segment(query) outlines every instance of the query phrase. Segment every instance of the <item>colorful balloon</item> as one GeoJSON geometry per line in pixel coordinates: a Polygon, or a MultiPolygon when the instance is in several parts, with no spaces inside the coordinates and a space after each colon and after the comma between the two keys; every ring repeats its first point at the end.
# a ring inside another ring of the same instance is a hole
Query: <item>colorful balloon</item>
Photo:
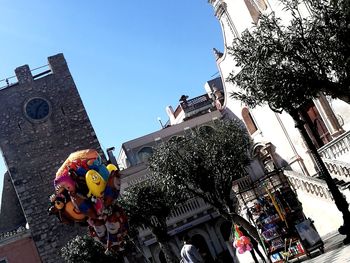
{"type": "Polygon", "coordinates": [[[71,193],[71,200],[74,206],[78,211],[86,216],[93,219],[97,218],[97,214],[94,208],[93,202],[89,199],[79,195],[80,194],[76,194],[72,195],[71,193]]]}
{"type": "Polygon", "coordinates": [[[97,170],[101,176],[102,176],[105,181],[107,181],[109,177],[110,174],[105,165],[102,164],[102,165],[97,166],[97,170]]]}
{"type": "Polygon", "coordinates": [[[107,167],[106,167],[110,174],[112,171],[116,171],[119,169],[113,164],[108,164],[107,167]]]}
{"type": "Polygon", "coordinates": [[[107,244],[107,249],[110,250],[110,249],[118,251],[123,245],[124,243],[124,239],[127,234],[127,218],[124,212],[120,206],[116,206],[115,205],[113,214],[107,217],[105,225],[106,225],[108,235],[107,244]]]}
{"type": "Polygon", "coordinates": [[[67,190],[69,192],[75,192],[75,182],[68,174],[68,172],[66,173],[58,178],[57,177],[54,181],[54,185],[56,192],[57,193],[61,193],[65,190],[67,190]]]}
{"type": "Polygon", "coordinates": [[[238,251],[238,253],[242,254],[243,253],[246,251],[250,251],[252,250],[252,246],[251,242],[249,238],[245,236],[240,236],[240,237],[235,239],[234,244],[233,242],[234,247],[236,247],[238,251]]]}
{"type": "Polygon", "coordinates": [[[110,175],[108,179],[106,187],[104,191],[104,203],[106,207],[110,206],[119,196],[120,192],[120,188],[121,184],[119,172],[117,170],[113,170],[110,175]]]}
{"type": "Polygon", "coordinates": [[[93,238],[99,242],[108,250],[120,251],[125,243],[125,238],[128,229],[127,218],[124,212],[117,202],[117,198],[119,197],[121,180],[118,168],[112,164],[105,166],[101,158],[96,150],[89,149],[71,153],[69,156],[57,171],[54,181],[55,193],[50,198],[49,214],[53,214],[57,216],[60,221],[65,224],[70,224],[79,223],[80,225],[87,224],[89,233],[93,238]]]}
{"type": "Polygon", "coordinates": [[[94,170],[89,170],[86,174],[85,179],[86,177],[86,182],[89,189],[89,193],[86,195],[89,197],[92,195],[96,197],[102,197],[106,186],[106,182],[98,172],[94,170]]]}
{"type": "Polygon", "coordinates": [[[241,254],[242,254],[247,250],[243,247],[239,247],[238,249],[238,253],[241,254]]]}
{"type": "Polygon", "coordinates": [[[243,235],[240,239],[243,243],[244,245],[249,244],[250,244],[250,239],[248,237],[244,236],[243,235]]]}
{"type": "Polygon", "coordinates": [[[68,201],[65,206],[65,209],[64,209],[68,216],[69,215],[75,221],[82,222],[80,221],[85,221],[86,217],[86,215],[82,213],[76,208],[72,202],[73,201],[68,201]]]}
{"type": "Polygon", "coordinates": [[[252,244],[247,244],[246,246],[246,250],[249,251],[251,251],[253,249],[252,244]]]}

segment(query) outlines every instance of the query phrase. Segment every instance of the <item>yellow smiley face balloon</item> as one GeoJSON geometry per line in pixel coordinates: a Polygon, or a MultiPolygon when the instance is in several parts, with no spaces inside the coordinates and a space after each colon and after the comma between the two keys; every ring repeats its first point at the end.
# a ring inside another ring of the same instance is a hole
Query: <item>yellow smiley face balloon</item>
{"type": "Polygon", "coordinates": [[[89,192],[87,196],[89,197],[92,195],[96,197],[100,197],[102,196],[106,186],[106,182],[103,178],[97,171],[93,170],[89,170],[86,174],[85,177],[87,185],[89,189],[89,192]]]}

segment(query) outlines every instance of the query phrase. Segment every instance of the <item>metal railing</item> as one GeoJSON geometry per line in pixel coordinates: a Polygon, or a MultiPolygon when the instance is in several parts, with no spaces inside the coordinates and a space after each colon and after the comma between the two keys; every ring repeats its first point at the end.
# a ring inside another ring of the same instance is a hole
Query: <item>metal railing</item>
{"type": "MultiPolygon", "coordinates": [[[[18,80],[16,76],[14,75],[0,80],[0,90],[17,84],[18,82],[18,80]],[[3,85],[4,84],[6,85],[3,85]]],[[[33,75],[33,79],[35,79],[39,78],[43,76],[51,73],[51,70],[49,64],[47,64],[30,70],[33,74],[35,71],[39,71],[37,70],[45,68],[47,69],[39,73],[33,75]]]]}
{"type": "Polygon", "coordinates": [[[201,111],[212,108],[214,106],[212,105],[213,101],[209,98],[208,94],[206,94],[187,100],[180,103],[181,107],[185,113],[185,117],[189,117],[201,111]]]}

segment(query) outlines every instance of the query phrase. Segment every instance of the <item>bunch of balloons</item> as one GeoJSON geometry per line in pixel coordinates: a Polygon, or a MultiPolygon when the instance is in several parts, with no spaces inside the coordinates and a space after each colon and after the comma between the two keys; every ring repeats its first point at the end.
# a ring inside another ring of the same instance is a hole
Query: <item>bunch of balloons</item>
{"type": "Polygon", "coordinates": [[[233,227],[235,228],[234,231],[235,239],[233,243],[233,245],[236,249],[237,248],[239,254],[242,254],[247,251],[251,251],[253,248],[253,247],[249,238],[243,235],[244,234],[240,231],[238,226],[236,225],[233,227]]]}
{"type": "Polygon", "coordinates": [[[120,175],[116,166],[112,164],[104,165],[100,156],[96,150],[90,149],[78,151],[71,154],[57,171],[54,183],[55,193],[50,196],[50,201],[49,214],[53,214],[57,216],[60,221],[65,224],[72,224],[77,223],[87,225],[89,233],[93,238],[105,246],[106,251],[119,251],[123,249],[124,239],[127,234],[127,217],[117,201],[120,191],[120,175]]]}

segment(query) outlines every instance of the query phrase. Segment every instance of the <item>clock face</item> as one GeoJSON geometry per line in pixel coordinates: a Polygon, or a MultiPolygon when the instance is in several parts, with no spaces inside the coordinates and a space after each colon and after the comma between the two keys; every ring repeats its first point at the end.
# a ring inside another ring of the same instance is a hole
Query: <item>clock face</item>
{"type": "Polygon", "coordinates": [[[31,99],[26,103],[25,108],[26,115],[30,118],[34,120],[41,120],[48,116],[50,112],[50,107],[49,103],[45,99],[39,98],[35,98],[31,99]]]}

